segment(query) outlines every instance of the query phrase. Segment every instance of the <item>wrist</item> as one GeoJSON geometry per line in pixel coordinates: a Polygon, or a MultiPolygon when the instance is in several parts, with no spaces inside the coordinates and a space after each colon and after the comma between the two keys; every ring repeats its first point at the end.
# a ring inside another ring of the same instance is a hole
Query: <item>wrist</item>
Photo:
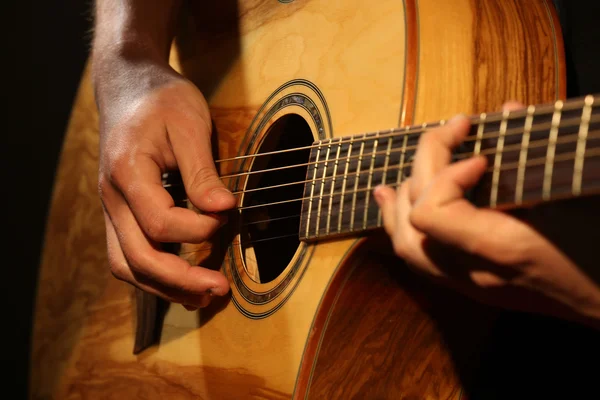
{"type": "Polygon", "coordinates": [[[125,48],[121,48],[116,51],[107,52],[98,57],[93,57],[91,70],[94,93],[98,110],[105,126],[111,126],[119,119],[121,114],[131,105],[135,104],[137,99],[141,98],[157,88],[173,80],[182,78],[166,61],[143,52],[131,52],[125,48]]]}

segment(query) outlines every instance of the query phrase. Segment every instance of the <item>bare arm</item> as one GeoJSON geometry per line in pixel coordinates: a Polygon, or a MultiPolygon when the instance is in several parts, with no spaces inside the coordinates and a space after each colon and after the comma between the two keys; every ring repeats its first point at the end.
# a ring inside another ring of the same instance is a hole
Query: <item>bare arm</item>
{"type": "Polygon", "coordinates": [[[168,67],[168,57],[176,26],[177,15],[181,7],[181,0],[96,0],[94,35],[92,50],[93,79],[100,111],[105,111],[105,105],[110,109],[115,96],[122,96],[125,92],[130,97],[163,83],[165,79],[161,76],[168,67]]]}
{"type": "Polygon", "coordinates": [[[199,243],[210,237],[225,221],[219,213],[235,205],[235,199],[218,178],[211,152],[210,135],[212,126],[207,102],[197,88],[168,65],[168,58],[181,0],[98,0],[96,6],[95,34],[92,53],[93,75],[100,120],[99,194],[104,208],[108,254],[111,271],[115,277],[148,292],[193,308],[207,306],[212,295],[224,295],[229,289],[228,282],[221,272],[190,265],[179,257],[163,252],[157,244],[167,242],[199,243]],[[204,213],[200,215],[186,208],[175,207],[173,199],[161,184],[162,172],[179,168],[189,200],[204,213]]]}

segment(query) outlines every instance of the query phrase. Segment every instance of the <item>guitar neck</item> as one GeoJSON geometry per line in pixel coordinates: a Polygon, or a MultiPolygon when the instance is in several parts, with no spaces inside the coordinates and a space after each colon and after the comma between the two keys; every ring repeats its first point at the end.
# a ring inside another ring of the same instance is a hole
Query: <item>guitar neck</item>
{"type": "MultiPolygon", "coordinates": [[[[531,106],[518,111],[483,114],[471,117],[471,129],[467,138],[454,154],[455,161],[477,155],[484,155],[488,160],[488,168],[476,188],[470,193],[469,198],[476,206],[506,209],[543,202],[592,194],[600,192],[600,109],[591,95],[584,98],[556,102],[550,105],[531,106]]],[[[331,139],[315,143],[311,151],[302,207],[300,236],[304,241],[362,233],[382,226],[381,213],[372,195],[372,189],[380,184],[398,187],[411,174],[412,162],[420,135],[427,129],[443,125],[445,120],[434,123],[331,139]]]]}

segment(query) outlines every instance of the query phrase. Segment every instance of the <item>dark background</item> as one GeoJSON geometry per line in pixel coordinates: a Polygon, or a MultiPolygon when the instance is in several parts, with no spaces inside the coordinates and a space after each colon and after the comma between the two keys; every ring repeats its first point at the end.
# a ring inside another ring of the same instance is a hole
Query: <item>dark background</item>
{"type": "MultiPolygon", "coordinates": [[[[16,391],[5,388],[13,399],[25,396],[27,384],[32,317],[40,251],[55,170],[72,102],[89,49],[92,0],[16,1],[4,1],[2,6],[4,39],[5,47],[2,55],[3,134],[3,210],[8,219],[5,232],[10,241],[3,243],[2,309],[8,314],[3,317],[2,334],[9,336],[1,342],[4,348],[1,352],[5,371],[2,380],[16,385],[16,391]]],[[[559,6],[563,23],[568,62],[568,97],[600,92],[600,34],[599,23],[600,2],[570,0],[559,6]]],[[[531,318],[522,318],[520,334],[532,336],[543,333],[539,328],[532,328],[531,318]]],[[[541,341],[539,352],[543,356],[545,347],[553,344],[541,341]]]]}

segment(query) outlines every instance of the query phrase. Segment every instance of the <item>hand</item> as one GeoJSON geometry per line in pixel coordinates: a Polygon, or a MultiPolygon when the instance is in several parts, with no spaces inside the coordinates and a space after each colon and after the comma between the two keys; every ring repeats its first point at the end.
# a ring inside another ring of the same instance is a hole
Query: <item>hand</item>
{"type": "Polygon", "coordinates": [[[170,301],[180,303],[191,309],[208,305],[212,295],[225,295],[229,289],[228,281],[221,272],[190,265],[178,256],[161,251],[159,243],[170,242],[200,243],[210,237],[226,220],[217,213],[232,208],[235,204],[235,199],[218,178],[211,152],[211,121],[207,104],[199,90],[167,65],[118,61],[96,68],[96,88],[100,114],[100,147],[99,192],[104,210],[109,261],[112,274],[117,278],[170,301]],[[176,168],[180,170],[187,195],[192,204],[205,213],[200,214],[188,209],[174,206],[174,201],[161,184],[162,172],[176,168]]]}
{"type": "Polygon", "coordinates": [[[464,198],[464,192],[476,185],[487,167],[486,157],[481,156],[468,159],[450,165],[451,151],[463,141],[468,133],[469,121],[464,117],[458,116],[446,125],[426,132],[420,139],[413,165],[412,176],[401,184],[397,192],[389,187],[378,186],[373,193],[382,210],[385,231],[391,238],[395,253],[417,271],[458,289],[475,298],[499,306],[523,311],[536,312],[582,321],[600,328],[600,290],[566,255],[530,226],[516,218],[497,210],[476,208],[464,198]]]}

